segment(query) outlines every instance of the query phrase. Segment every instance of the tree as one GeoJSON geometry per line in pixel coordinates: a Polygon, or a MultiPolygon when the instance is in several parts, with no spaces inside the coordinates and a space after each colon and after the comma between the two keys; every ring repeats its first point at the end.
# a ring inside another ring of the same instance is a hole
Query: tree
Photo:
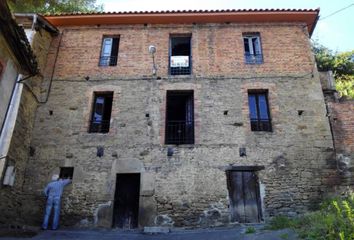
{"type": "Polygon", "coordinates": [[[103,6],[96,4],[96,0],[8,0],[9,5],[12,12],[22,13],[26,12],[27,13],[35,12],[34,13],[50,14],[69,12],[82,12],[99,11],[103,11],[103,6]]]}
{"type": "Polygon", "coordinates": [[[317,42],[313,42],[313,52],[314,52],[317,65],[319,71],[327,71],[331,70],[334,76],[336,84],[336,88],[340,95],[349,98],[354,98],[354,50],[341,53],[334,52],[322,45],[317,42]]]}

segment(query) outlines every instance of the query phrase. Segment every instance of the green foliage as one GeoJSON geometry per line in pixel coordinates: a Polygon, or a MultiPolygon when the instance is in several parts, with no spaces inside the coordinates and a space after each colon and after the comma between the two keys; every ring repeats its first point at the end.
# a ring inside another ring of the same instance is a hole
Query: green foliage
{"type": "Polygon", "coordinates": [[[292,219],[282,216],[274,217],[267,228],[275,230],[275,229],[290,228],[295,229],[300,238],[311,240],[354,240],[354,193],[350,193],[347,198],[336,198],[324,201],[321,206],[321,210],[310,213],[298,218],[292,219]]]}
{"type": "Polygon", "coordinates": [[[99,11],[103,11],[103,5],[96,5],[96,0],[8,0],[9,6],[12,12],[22,13],[26,12],[27,13],[46,13],[51,14],[55,13],[72,12],[82,12],[99,11]]]}
{"type": "Polygon", "coordinates": [[[336,88],[340,95],[350,98],[354,98],[354,50],[341,53],[334,52],[320,44],[317,42],[313,42],[313,50],[318,69],[321,71],[327,71],[331,70],[333,72],[336,83],[336,88]]]}
{"type": "Polygon", "coordinates": [[[291,219],[285,216],[279,215],[280,216],[273,217],[270,222],[266,227],[266,229],[273,230],[275,230],[287,228],[293,228],[295,223],[294,220],[295,219],[291,219]]]}
{"type": "Polygon", "coordinates": [[[336,90],[342,95],[340,96],[345,96],[349,98],[354,99],[354,75],[350,76],[351,75],[346,75],[341,78],[336,79],[336,90]]]}
{"type": "Polygon", "coordinates": [[[284,233],[279,235],[281,239],[286,239],[284,240],[289,239],[289,234],[288,233],[284,233]]]}
{"type": "Polygon", "coordinates": [[[253,227],[248,227],[245,232],[247,234],[252,234],[256,232],[256,229],[253,227]]]}

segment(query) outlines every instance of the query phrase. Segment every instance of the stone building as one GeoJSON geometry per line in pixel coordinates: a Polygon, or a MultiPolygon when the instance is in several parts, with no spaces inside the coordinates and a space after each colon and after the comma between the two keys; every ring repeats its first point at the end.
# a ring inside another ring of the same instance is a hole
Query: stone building
{"type": "Polygon", "coordinates": [[[329,170],[324,176],[327,180],[327,185],[332,192],[343,194],[354,189],[354,113],[354,100],[339,96],[335,88],[335,83],[332,72],[320,72],[320,80],[324,94],[327,111],[334,143],[334,152],[335,156],[329,165],[329,170]]]}
{"type": "Polygon", "coordinates": [[[276,214],[297,215],[315,207],[328,188],[325,174],[335,158],[331,132],[319,77],[311,50],[309,38],[315,27],[319,10],[229,10],[225,11],[191,11],[70,14],[46,16],[46,21],[59,28],[60,34],[52,39],[43,74],[42,95],[48,96],[47,101],[38,105],[27,160],[21,194],[27,198],[21,202],[21,220],[28,225],[40,225],[44,201],[41,191],[54,172],[73,179],[73,184],[66,189],[62,204],[63,224],[70,226],[93,226],[131,228],[148,226],[191,227],[227,225],[236,222],[261,222],[276,214]]]}
{"type": "Polygon", "coordinates": [[[24,30],[17,25],[10,13],[5,2],[0,2],[0,22],[1,26],[0,31],[0,107],[0,176],[2,176],[4,170],[6,158],[14,126],[14,116],[16,117],[17,110],[22,89],[22,85],[17,83],[24,75],[34,75],[37,71],[37,64],[36,60],[26,36],[24,30]]]}
{"type": "Polygon", "coordinates": [[[22,201],[26,201],[32,197],[27,195],[23,191],[25,179],[24,177],[29,156],[30,148],[30,144],[37,105],[42,101],[35,96],[40,96],[40,91],[43,75],[43,70],[46,63],[46,58],[51,40],[53,34],[58,33],[58,30],[43,18],[34,14],[19,15],[16,19],[11,14],[5,1],[0,1],[0,117],[1,130],[0,135],[0,178],[1,182],[0,187],[0,225],[21,225],[26,224],[22,218],[22,201]],[[19,26],[16,20],[21,24],[19,26]]]}

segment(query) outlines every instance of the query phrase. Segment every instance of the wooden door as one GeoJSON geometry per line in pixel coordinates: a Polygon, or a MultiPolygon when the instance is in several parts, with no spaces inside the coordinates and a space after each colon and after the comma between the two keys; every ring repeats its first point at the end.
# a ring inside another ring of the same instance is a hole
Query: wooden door
{"type": "Polygon", "coordinates": [[[254,171],[228,171],[227,174],[228,186],[230,201],[230,206],[232,221],[236,221],[242,223],[253,223],[262,221],[259,187],[257,175],[254,171]]]}
{"type": "Polygon", "coordinates": [[[138,226],[139,199],[140,187],[140,174],[117,174],[117,178],[116,185],[114,206],[113,221],[113,227],[128,229],[137,228],[138,226]]]}

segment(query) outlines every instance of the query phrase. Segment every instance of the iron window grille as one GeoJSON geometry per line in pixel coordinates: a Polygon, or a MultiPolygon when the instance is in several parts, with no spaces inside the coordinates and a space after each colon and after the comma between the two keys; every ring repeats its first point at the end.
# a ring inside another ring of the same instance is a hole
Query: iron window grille
{"type": "Polygon", "coordinates": [[[102,46],[101,51],[99,62],[99,66],[115,66],[117,65],[119,46],[119,37],[104,37],[102,42],[102,46]]]}
{"type": "Polygon", "coordinates": [[[191,36],[187,36],[183,35],[181,36],[171,36],[170,39],[170,48],[169,65],[169,69],[170,75],[190,75],[191,73],[191,36]]]}
{"type": "Polygon", "coordinates": [[[251,131],[266,131],[271,132],[272,130],[271,121],[268,102],[267,93],[268,92],[249,92],[248,95],[249,111],[250,117],[251,131]]]}
{"type": "Polygon", "coordinates": [[[261,47],[260,35],[257,33],[253,34],[247,34],[243,36],[244,45],[244,49],[245,53],[244,52],[245,59],[245,63],[250,64],[259,64],[263,63],[263,57],[261,47]]]}
{"type": "Polygon", "coordinates": [[[107,133],[109,132],[110,124],[111,112],[112,108],[113,92],[109,92],[105,93],[95,93],[94,96],[94,100],[93,104],[92,113],[89,132],[92,133],[107,133]]]}
{"type": "Polygon", "coordinates": [[[194,106],[193,91],[167,91],[167,99],[165,136],[165,144],[194,144],[194,106]]]}

